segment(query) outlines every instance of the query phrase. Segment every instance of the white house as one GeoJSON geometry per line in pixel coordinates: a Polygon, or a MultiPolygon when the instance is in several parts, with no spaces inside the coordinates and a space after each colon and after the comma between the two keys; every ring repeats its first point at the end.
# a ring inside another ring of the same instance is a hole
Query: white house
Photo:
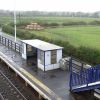
{"type": "Polygon", "coordinates": [[[22,58],[26,59],[27,61],[30,57],[33,59],[30,59],[36,62],[36,66],[42,70],[44,71],[51,70],[59,68],[59,64],[60,66],[59,62],[61,58],[62,60],[62,51],[63,47],[58,46],[44,41],[36,39],[32,40],[22,40],[22,47],[23,45],[22,49],[23,47],[22,54],[22,58]]]}

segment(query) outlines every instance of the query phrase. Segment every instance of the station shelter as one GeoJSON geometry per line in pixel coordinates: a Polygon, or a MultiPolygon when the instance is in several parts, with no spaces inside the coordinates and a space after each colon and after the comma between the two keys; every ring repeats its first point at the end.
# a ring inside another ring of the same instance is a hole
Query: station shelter
{"type": "Polygon", "coordinates": [[[22,44],[22,58],[23,58],[27,61],[31,61],[31,64],[32,62],[34,66],[38,66],[36,67],[42,70],[45,71],[56,69],[60,67],[59,61],[60,61],[61,58],[62,60],[62,51],[63,47],[58,46],[44,41],[37,39],[33,39],[35,40],[21,40],[22,44]]]}

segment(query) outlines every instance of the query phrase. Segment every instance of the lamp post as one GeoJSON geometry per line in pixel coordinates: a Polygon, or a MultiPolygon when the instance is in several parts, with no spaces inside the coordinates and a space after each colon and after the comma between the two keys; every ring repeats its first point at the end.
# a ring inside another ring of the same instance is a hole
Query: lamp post
{"type": "Polygon", "coordinates": [[[15,1],[14,4],[14,31],[15,43],[16,41],[16,0],[13,1],[15,1]]]}

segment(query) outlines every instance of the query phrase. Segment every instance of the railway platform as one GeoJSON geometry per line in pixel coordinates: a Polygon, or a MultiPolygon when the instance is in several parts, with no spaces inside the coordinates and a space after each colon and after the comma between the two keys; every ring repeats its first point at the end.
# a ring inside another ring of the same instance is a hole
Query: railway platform
{"type": "MultiPolygon", "coordinates": [[[[27,65],[26,60],[22,59],[21,55],[16,51],[19,51],[18,47],[17,50],[14,50],[2,44],[0,44],[0,59],[4,61],[11,69],[25,81],[26,85],[28,84],[38,92],[40,96],[41,96],[46,99],[51,100],[74,100],[73,95],[72,96],[69,90],[69,72],[61,70],[61,69],[52,70],[52,71],[43,72],[42,70],[38,69],[36,69],[36,67],[31,65],[27,65]]],[[[13,43],[13,38],[11,38],[11,39],[13,43]]],[[[5,37],[7,38],[6,35],[5,37]]]]}

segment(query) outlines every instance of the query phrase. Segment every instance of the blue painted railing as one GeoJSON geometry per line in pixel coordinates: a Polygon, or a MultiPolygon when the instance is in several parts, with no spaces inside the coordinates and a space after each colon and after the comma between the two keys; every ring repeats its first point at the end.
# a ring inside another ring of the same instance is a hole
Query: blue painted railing
{"type": "Polygon", "coordinates": [[[82,86],[82,85],[86,85],[87,89],[88,88],[88,84],[93,83],[99,81],[100,81],[100,64],[93,67],[87,69],[83,67],[84,65],[84,63],[78,63],[79,62],[74,60],[76,59],[73,60],[71,57],[70,62],[70,90],[73,91],[73,86],[75,90],[75,87],[82,86]],[[75,63],[76,61],[77,63],[75,63]]]}

